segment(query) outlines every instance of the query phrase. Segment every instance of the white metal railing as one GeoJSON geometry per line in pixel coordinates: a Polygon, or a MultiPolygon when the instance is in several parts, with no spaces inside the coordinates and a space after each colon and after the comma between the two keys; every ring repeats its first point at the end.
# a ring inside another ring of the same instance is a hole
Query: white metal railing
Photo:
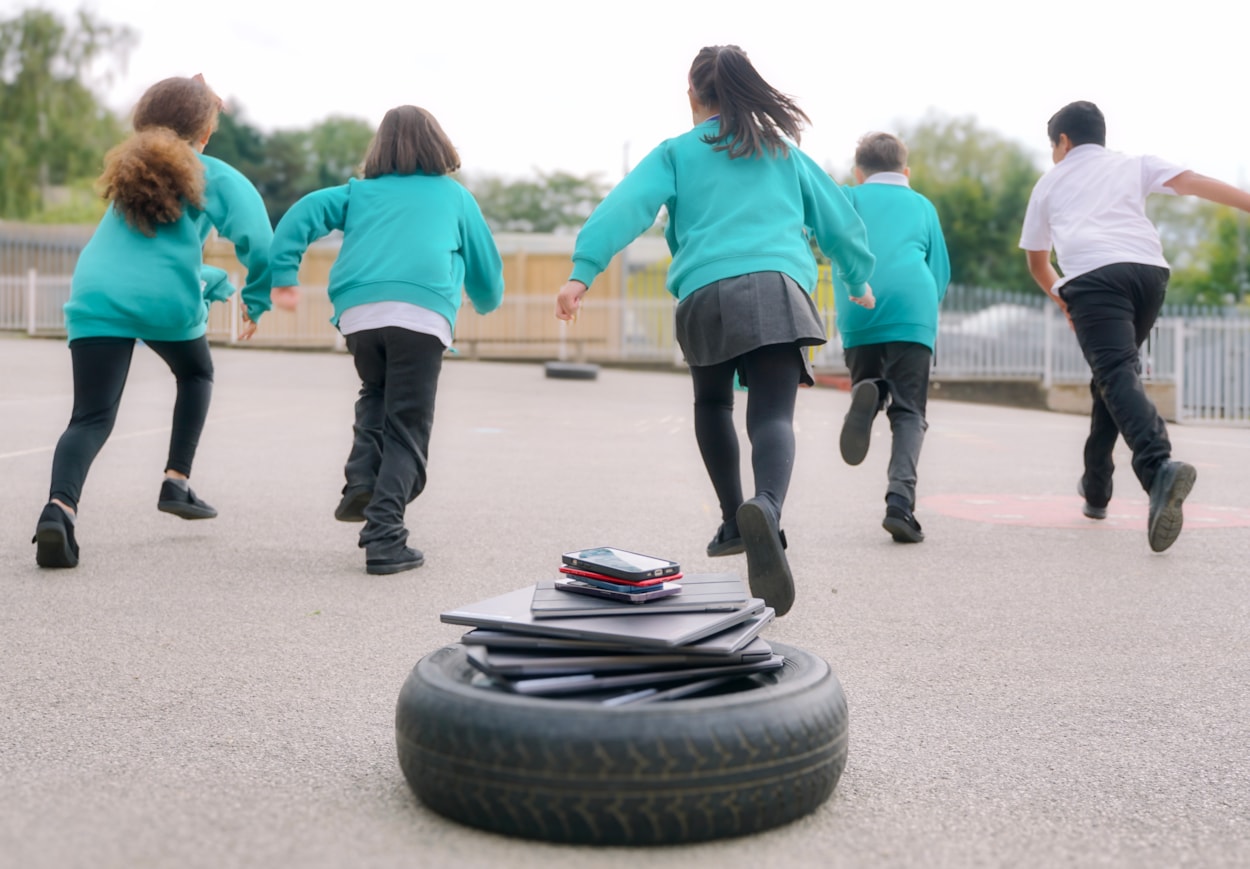
{"type": "MultiPolygon", "coordinates": [[[[564,325],[554,319],[554,295],[507,295],[500,309],[482,317],[466,303],[458,319],[455,353],[476,358],[580,359],[609,363],[683,365],[675,334],[672,298],[607,299],[589,294],[578,323],[564,325]]],[[[1090,373],[1071,329],[1054,305],[1019,304],[999,298],[977,310],[942,311],[934,365],[934,377],[982,379],[1022,378],[1042,381],[1044,386],[1089,381],[1090,373]]],[[[1178,420],[1250,424],[1250,317],[1162,316],[1142,352],[1143,378],[1174,385],[1178,420]]],[[[62,307],[68,298],[70,279],[64,275],[42,275],[32,270],[22,275],[0,275],[0,329],[39,335],[64,335],[62,307]]],[[[324,287],[302,286],[302,301],[296,312],[272,311],[266,315],[252,345],[343,350],[343,338],[329,322],[331,310],[324,287]]],[[[832,309],[826,305],[821,311],[831,341],[813,352],[813,367],[827,373],[846,372],[832,309]]],[[[228,304],[212,306],[208,337],[217,344],[238,342],[238,294],[228,304]]]]}

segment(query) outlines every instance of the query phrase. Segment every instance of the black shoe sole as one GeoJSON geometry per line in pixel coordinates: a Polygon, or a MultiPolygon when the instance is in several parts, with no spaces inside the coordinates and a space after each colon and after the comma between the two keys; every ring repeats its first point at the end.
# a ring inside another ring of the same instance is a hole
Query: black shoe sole
{"type": "Polygon", "coordinates": [[[856,465],[861,464],[869,451],[872,425],[880,398],[876,384],[868,381],[862,381],[851,390],[851,405],[845,417],[840,436],[839,446],[842,457],[847,464],[856,465]]]}
{"type": "Polygon", "coordinates": [[[78,558],[69,545],[68,539],[63,526],[55,522],[39,523],[35,534],[36,550],[36,561],[38,566],[46,568],[72,568],[77,566],[78,558]]]}
{"type": "Polygon", "coordinates": [[[883,518],[882,527],[890,533],[895,542],[902,543],[918,543],[924,541],[924,533],[908,524],[905,520],[890,516],[883,518]]]}
{"type": "Polygon", "coordinates": [[[424,563],[424,557],[416,559],[392,562],[366,562],[366,574],[375,575],[389,575],[421,567],[424,563]]]}
{"type": "Polygon", "coordinates": [[[367,521],[363,512],[372,499],[372,492],[363,491],[355,494],[350,497],[345,497],[336,508],[334,515],[336,520],[343,522],[356,523],[367,521]]]}
{"type": "Polygon", "coordinates": [[[736,519],[743,542],[747,559],[749,587],[753,595],[764,600],[768,606],[772,607],[778,617],[785,615],[792,607],[795,596],[793,580],[777,526],[765,507],[752,499],[743,503],[737,512],[736,519]]]}
{"type": "Polygon", "coordinates": [[[1105,520],[1107,516],[1107,509],[1104,507],[1100,508],[1086,502],[1082,506],[1082,512],[1085,517],[1096,520],[1105,520]]]}
{"type": "Polygon", "coordinates": [[[204,508],[182,501],[159,501],[157,507],[159,511],[171,514],[187,520],[194,520],[215,518],[219,513],[212,507],[204,508]]]}
{"type": "Polygon", "coordinates": [[[1167,493],[1165,505],[1155,514],[1150,517],[1148,532],[1149,547],[1155,552],[1162,552],[1169,548],[1180,535],[1183,525],[1183,502],[1192,489],[1196,481],[1196,469],[1187,464],[1179,463],[1167,493]]]}
{"type": "Polygon", "coordinates": [[[739,537],[730,540],[709,544],[707,548],[707,557],[719,557],[730,556],[740,554],[745,551],[745,546],[741,538],[739,537]]]}

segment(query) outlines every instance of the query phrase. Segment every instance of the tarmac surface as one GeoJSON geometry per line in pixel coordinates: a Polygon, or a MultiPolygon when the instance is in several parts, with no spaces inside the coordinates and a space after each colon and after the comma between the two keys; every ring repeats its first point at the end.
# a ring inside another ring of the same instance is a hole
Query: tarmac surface
{"type": "Polygon", "coordinates": [[[156,511],[174,384],[156,355],[139,347],[116,428],[88,478],[77,529],[83,558],[75,571],[40,571],[29,539],[46,496],[52,452],[72,407],[69,356],[63,342],[0,336],[0,783],[0,865],[7,867],[563,867],[810,866],[833,867],[1242,867],[1250,865],[1250,433],[1246,429],[1171,425],[1175,454],[1199,468],[1181,539],[1163,555],[1148,550],[1144,497],[1121,445],[1110,520],[1084,520],[1075,491],[1087,422],[1083,417],[933,400],[916,512],[928,537],[922,545],[896,545],[881,528],[889,426],[879,417],[869,458],[858,468],[841,463],[836,440],[849,394],[820,388],[799,395],[796,468],[784,519],[798,591],[796,607],[763,635],[822,655],[842,681],[850,708],[849,764],[832,798],[806,819],[760,835],[693,846],[639,850],[557,846],[484,834],[438,817],[416,801],[397,765],[393,712],[400,687],[418,658],[457,639],[463,629],[439,622],[439,612],[552,577],[563,550],[606,544],[674,558],[689,572],[745,571],[745,558],[707,559],[703,551],[720,518],[694,442],[687,375],[604,369],[595,382],[545,379],[542,366],[448,360],[442,372],[427,491],[407,511],[413,544],[427,553],[424,568],[388,577],[366,576],[356,527],[333,520],[358,383],[347,355],[215,348],[216,390],[191,485],[221,512],[215,521],[187,522],[156,511]]]}

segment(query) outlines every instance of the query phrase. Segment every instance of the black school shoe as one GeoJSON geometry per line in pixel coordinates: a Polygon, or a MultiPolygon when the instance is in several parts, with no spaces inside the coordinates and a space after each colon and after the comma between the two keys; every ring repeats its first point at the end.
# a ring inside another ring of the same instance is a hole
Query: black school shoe
{"type": "Polygon", "coordinates": [[[371,501],[373,493],[368,489],[352,488],[345,491],[334,513],[335,519],[339,521],[356,523],[366,521],[363,511],[371,501]]]}
{"type": "Polygon", "coordinates": [[[195,494],[189,487],[178,486],[172,479],[166,479],[162,484],[157,506],[160,511],[169,513],[188,520],[215,518],[218,515],[216,509],[200,499],[195,494]]]}
{"type": "Polygon", "coordinates": [[[56,504],[49,502],[43,509],[38,521],[35,534],[32,538],[32,543],[36,544],[36,559],[38,566],[46,568],[72,568],[77,566],[79,558],[79,548],[75,539],[73,523],[66,512],[56,504]]]}
{"type": "Polygon", "coordinates": [[[1151,549],[1156,552],[1162,552],[1171,546],[1180,534],[1183,524],[1182,504],[1196,482],[1196,469],[1187,463],[1169,460],[1159,467],[1152,483],[1149,496],[1148,540],[1151,549]]]}
{"type": "Polygon", "coordinates": [[[385,575],[397,573],[421,567],[424,563],[423,552],[406,546],[398,555],[388,558],[366,558],[366,573],[373,575],[385,575]]]}
{"type": "Polygon", "coordinates": [[[876,381],[866,380],[855,384],[851,391],[851,399],[850,408],[845,416],[839,443],[841,455],[847,464],[858,465],[863,461],[869,450],[872,427],[880,402],[880,395],[876,381]]]}
{"type": "Polygon", "coordinates": [[[1090,519],[1103,520],[1107,517],[1107,506],[1097,506],[1090,502],[1086,495],[1083,478],[1078,483],[1078,493],[1083,500],[1082,511],[1083,515],[1090,519]]]}
{"type": "Polygon", "coordinates": [[[885,517],[881,526],[890,533],[896,543],[918,543],[924,541],[924,534],[919,523],[909,509],[893,504],[887,506],[885,517]]]}
{"type": "Polygon", "coordinates": [[[735,527],[731,530],[728,523],[722,523],[713,539],[709,543],[706,550],[709,557],[719,557],[739,554],[744,551],[744,544],[740,534],[735,527]]]}
{"type": "Polygon", "coordinates": [[[744,502],[737,511],[736,520],[744,543],[748,569],[748,582],[752,595],[763,599],[773,609],[778,617],[785,615],[792,607],[795,596],[793,579],[785,553],[785,548],[776,517],[765,503],[753,498],[744,502]]]}

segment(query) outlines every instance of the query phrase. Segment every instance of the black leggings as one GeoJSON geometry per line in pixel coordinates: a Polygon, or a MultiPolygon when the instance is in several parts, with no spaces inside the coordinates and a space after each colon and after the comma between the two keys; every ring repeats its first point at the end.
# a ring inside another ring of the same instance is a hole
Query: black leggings
{"type": "Polygon", "coordinates": [[[751,457],[756,497],[767,500],[779,519],[792,474],[795,452],[793,421],[797,393],[804,370],[800,349],[794,344],[776,344],[758,348],[737,359],[709,366],[692,366],[695,434],[703,460],[718,499],[723,521],[733,520],[743,500],[738,439],[733,417],[734,375],[740,363],[748,384],[746,426],[752,448],[751,457]]]}
{"type": "MultiPolygon", "coordinates": [[[[57,444],[53,459],[50,497],[76,510],[89,468],[113,429],[132,358],[135,339],[103,337],[78,339],[70,343],[74,384],[74,402],[70,423],[57,444]]],[[[166,469],[189,475],[210,404],[213,380],[213,367],[207,339],[203,337],[189,341],[173,342],[145,341],[169,366],[178,381],[166,469]]]]}

